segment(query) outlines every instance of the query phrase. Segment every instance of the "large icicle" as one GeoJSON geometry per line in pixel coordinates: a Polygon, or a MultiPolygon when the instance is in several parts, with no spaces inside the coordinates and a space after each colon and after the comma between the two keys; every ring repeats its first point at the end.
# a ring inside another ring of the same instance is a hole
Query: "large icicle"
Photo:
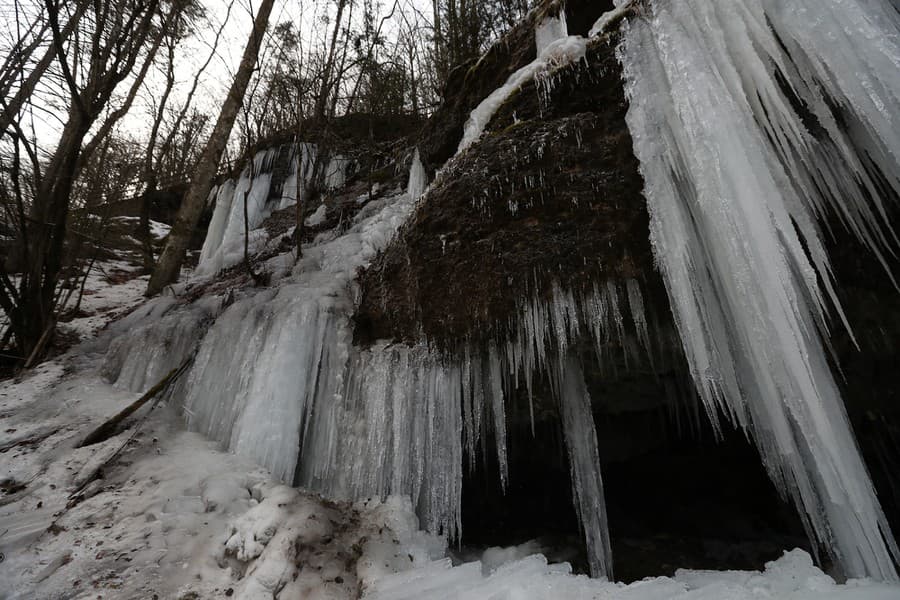
{"type": "Polygon", "coordinates": [[[590,399],[579,360],[572,352],[564,356],[560,374],[559,393],[560,414],[572,473],[573,496],[588,550],[588,560],[592,576],[612,579],[612,558],[599,457],[598,443],[590,399]]]}
{"type": "Polygon", "coordinates": [[[407,192],[411,199],[418,200],[424,193],[428,186],[428,175],[422,163],[418,148],[416,148],[413,155],[408,182],[407,192]]]}
{"type": "Polygon", "coordinates": [[[695,382],[711,417],[720,409],[753,435],[773,480],[796,502],[811,534],[829,550],[847,575],[895,579],[898,551],[858,450],[819,336],[825,332],[826,296],[834,300],[828,264],[815,220],[826,206],[835,209],[858,236],[879,253],[890,237],[879,199],[898,189],[900,145],[900,51],[897,10],[881,0],[825,0],[712,2],[697,0],[647,1],[646,17],[629,25],[621,52],[631,104],[627,118],[646,184],[653,247],[660,265],[695,382]]]}

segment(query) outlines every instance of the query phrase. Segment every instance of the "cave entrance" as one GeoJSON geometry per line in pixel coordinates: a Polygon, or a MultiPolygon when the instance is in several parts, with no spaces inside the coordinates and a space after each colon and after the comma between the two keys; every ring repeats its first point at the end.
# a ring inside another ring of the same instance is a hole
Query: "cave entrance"
{"type": "MultiPolygon", "coordinates": [[[[765,562],[781,557],[782,551],[797,547],[810,551],[809,543],[795,508],[781,500],[754,447],[739,432],[729,428],[723,432],[724,439],[717,441],[706,415],[683,408],[675,411],[665,383],[647,376],[591,383],[612,545],[615,580],[629,582],[651,576],[672,575],[677,568],[704,569],[763,569],[765,562]]],[[[475,469],[464,476],[462,502],[462,540],[457,552],[459,560],[476,560],[485,548],[517,546],[537,540],[518,554],[541,551],[553,562],[569,561],[576,572],[588,572],[584,544],[573,505],[569,465],[557,415],[538,402],[533,437],[526,398],[517,398],[507,405],[521,408],[508,413],[509,485],[505,493],[501,490],[492,440],[485,440],[475,469]]]]}

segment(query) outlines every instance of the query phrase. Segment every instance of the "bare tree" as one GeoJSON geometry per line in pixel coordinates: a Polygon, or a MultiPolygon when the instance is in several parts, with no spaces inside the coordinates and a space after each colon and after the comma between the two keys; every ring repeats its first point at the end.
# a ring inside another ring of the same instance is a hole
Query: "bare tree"
{"type": "Polygon", "coordinates": [[[196,226],[212,187],[214,178],[255,68],[260,49],[275,0],[263,0],[254,20],[252,32],[233,83],[197,167],[190,187],[180,209],[175,223],[148,285],[147,295],[155,295],[171,283],[177,280],[190,238],[196,226]]]}
{"type": "MultiPolygon", "coordinates": [[[[10,330],[27,365],[39,356],[54,332],[58,285],[63,262],[71,197],[81,161],[83,141],[106,107],[118,85],[130,75],[139,59],[146,56],[145,45],[153,30],[154,19],[160,14],[161,0],[93,0],[75,21],[71,15],[65,29],[60,26],[61,0],[44,0],[43,6],[51,35],[53,55],[64,83],[68,110],[57,145],[46,160],[40,158],[33,136],[27,134],[21,110],[3,100],[4,137],[12,147],[12,156],[7,159],[9,186],[18,215],[18,235],[25,266],[16,284],[5,272],[0,273],[0,304],[7,316],[10,330]],[[71,35],[65,35],[71,24],[71,35]],[[23,154],[29,159],[23,163],[23,154]]],[[[34,87],[24,86],[18,90],[34,94],[34,87]]]]}
{"type": "MultiPolygon", "coordinates": [[[[45,14],[42,14],[44,25],[31,44],[19,52],[17,61],[5,66],[2,78],[3,85],[0,93],[6,105],[0,115],[0,132],[5,131],[11,127],[13,119],[19,114],[25,104],[32,96],[38,83],[45,75],[57,56],[57,52],[50,27],[50,21],[45,14]],[[38,63],[28,72],[27,67],[28,58],[44,43],[49,45],[38,63]],[[6,100],[13,88],[17,79],[19,79],[18,89],[14,95],[6,100]]],[[[90,3],[89,0],[78,0],[74,5],[74,10],[69,14],[64,27],[58,34],[59,40],[64,43],[73,35],[90,3]]],[[[18,8],[18,0],[14,3],[18,8]]]]}

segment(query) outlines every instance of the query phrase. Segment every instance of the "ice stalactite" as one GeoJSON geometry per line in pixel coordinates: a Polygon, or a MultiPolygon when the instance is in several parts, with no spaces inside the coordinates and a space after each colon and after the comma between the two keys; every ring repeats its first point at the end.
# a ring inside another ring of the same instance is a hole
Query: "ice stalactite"
{"type": "Polygon", "coordinates": [[[412,162],[410,172],[408,183],[407,192],[411,199],[418,200],[424,193],[428,186],[428,175],[421,161],[419,150],[417,148],[413,154],[412,162]]]}
{"type": "Polygon", "coordinates": [[[291,165],[291,171],[282,188],[282,196],[279,208],[283,209],[293,205],[297,202],[302,200],[304,184],[311,179],[316,155],[316,146],[308,143],[300,143],[291,147],[288,159],[291,165]]]}
{"type": "Polygon", "coordinates": [[[272,165],[280,150],[277,148],[258,152],[254,157],[251,166],[247,166],[236,181],[229,180],[220,185],[216,192],[216,205],[204,245],[202,249],[198,272],[211,275],[240,261],[243,254],[245,200],[248,228],[253,231],[267,215],[267,203],[272,177],[272,165]]]}
{"type": "Polygon", "coordinates": [[[627,118],[642,171],[651,219],[651,239],[666,285],[693,377],[711,418],[722,412],[753,435],[772,479],[796,503],[811,536],[826,548],[848,576],[898,577],[893,560],[900,556],[858,449],[822,344],[829,305],[840,315],[817,219],[832,211],[883,259],[893,237],[882,205],[900,190],[900,126],[900,15],[887,1],[800,0],[788,3],[765,0],[667,2],[645,1],[644,16],[628,24],[620,51],[631,105],[627,118]]]}
{"type": "Polygon", "coordinates": [[[486,451],[495,454],[501,485],[508,484],[507,415],[511,400],[523,386],[529,396],[537,378],[548,380],[558,401],[561,427],[569,452],[576,503],[588,549],[592,574],[611,577],[611,559],[596,435],[590,401],[577,354],[583,341],[606,357],[610,345],[619,346],[647,364],[649,351],[659,355],[660,349],[643,347],[648,321],[637,282],[608,282],[584,293],[566,292],[557,285],[549,297],[524,299],[517,314],[495,340],[484,344],[471,343],[447,355],[424,345],[382,344],[352,354],[338,394],[316,400],[316,410],[326,410],[328,427],[316,429],[302,444],[298,483],[331,497],[353,499],[396,494],[412,496],[424,528],[457,537],[461,532],[461,494],[465,465],[472,469],[479,454],[486,451]]]}
{"type": "MultiPolygon", "coordinates": [[[[245,230],[243,201],[247,201],[247,226],[250,238],[250,245],[254,248],[265,237],[257,229],[273,210],[282,209],[292,205],[302,198],[304,187],[312,177],[318,150],[316,144],[298,143],[261,151],[254,156],[252,168],[247,166],[237,179],[228,179],[218,186],[214,194],[215,204],[213,215],[201,253],[197,274],[208,277],[243,260],[245,230]],[[272,197],[275,162],[286,159],[289,169],[282,183],[280,196],[272,197]]],[[[344,185],[352,160],[336,154],[329,159],[322,172],[323,185],[327,189],[335,189],[344,185]]]]}
{"type": "Polygon", "coordinates": [[[600,467],[598,444],[590,397],[584,379],[581,364],[577,357],[571,354],[563,357],[559,375],[558,392],[561,418],[572,474],[573,497],[588,551],[588,560],[592,575],[612,577],[612,555],[600,467]]]}

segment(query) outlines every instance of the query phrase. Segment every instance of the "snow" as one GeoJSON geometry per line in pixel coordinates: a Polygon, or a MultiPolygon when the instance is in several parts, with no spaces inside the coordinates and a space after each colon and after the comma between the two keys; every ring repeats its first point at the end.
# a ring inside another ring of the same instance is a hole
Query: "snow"
{"type": "MultiPolygon", "coordinates": [[[[71,332],[77,334],[80,339],[87,339],[93,336],[117,315],[126,312],[135,307],[143,301],[143,293],[147,286],[148,276],[138,275],[140,268],[123,261],[98,262],[91,265],[85,284],[85,292],[81,300],[79,316],[59,325],[63,332],[71,332]],[[109,285],[108,277],[127,280],[117,285],[109,285]]],[[[74,308],[79,290],[75,290],[72,297],[67,307],[74,308]]]]}
{"type": "Polygon", "coordinates": [[[323,204],[321,204],[314,213],[307,217],[305,223],[307,226],[314,227],[321,225],[326,219],[327,210],[326,206],[323,204]]]}
{"type": "Polygon", "coordinates": [[[558,17],[549,17],[537,26],[535,36],[538,55],[536,59],[513,73],[503,85],[488,96],[472,111],[464,127],[464,132],[456,153],[461,153],[474,143],[482,134],[498,109],[517,91],[526,83],[542,73],[583,59],[586,53],[588,40],[580,36],[568,36],[565,13],[561,12],[558,17]]]}
{"type": "Polygon", "coordinates": [[[549,598],[623,600],[753,600],[762,598],[801,600],[846,599],[887,600],[897,597],[899,587],[865,580],[852,580],[841,586],[814,566],[809,555],[799,550],[787,552],[779,560],[768,563],[763,572],[720,572],[679,570],[674,577],[650,578],[627,585],[572,575],[568,564],[550,564],[539,554],[507,562],[496,568],[484,570],[480,561],[453,567],[447,560],[433,562],[423,567],[382,578],[366,596],[366,600],[433,600],[442,599],[467,600],[501,598],[524,600],[549,598]]]}
{"type": "Polygon", "coordinates": [[[73,446],[104,416],[133,399],[135,395],[109,388],[88,371],[60,381],[56,376],[59,364],[53,363],[33,380],[6,387],[5,409],[0,423],[5,431],[20,428],[17,437],[30,440],[0,454],[4,474],[28,485],[0,509],[0,549],[5,555],[0,567],[6,598],[131,597],[222,597],[229,588],[236,598],[306,597],[355,598],[357,587],[377,577],[426,562],[443,551],[443,544],[407,525],[414,518],[408,501],[393,498],[386,507],[380,504],[352,506],[325,502],[318,497],[275,483],[264,470],[221,450],[200,435],[184,431],[172,407],[158,408],[142,425],[95,446],[78,449],[73,446]],[[97,467],[119,451],[119,458],[91,483],[97,467]],[[52,376],[58,382],[55,394],[34,393],[38,386],[45,391],[52,376]],[[86,483],[78,497],[71,494],[86,483]],[[402,525],[396,533],[389,524],[402,525]]]}
{"type": "Polygon", "coordinates": [[[900,130],[894,122],[900,108],[900,14],[887,2],[854,0],[801,0],[789,3],[761,0],[715,3],[692,0],[674,2],[646,1],[646,17],[629,24],[621,52],[630,100],[628,122],[643,175],[651,222],[651,239],[666,285],[694,380],[711,420],[721,411],[753,436],[772,479],[797,505],[810,534],[825,547],[847,575],[895,580],[899,552],[858,450],[824,349],[829,306],[842,318],[817,220],[831,210],[881,259],[893,235],[882,210],[881,201],[900,189],[900,130]],[[797,114],[796,105],[805,105],[810,115],[797,114]],[[841,106],[841,123],[836,119],[832,106],[841,106]],[[873,180],[874,169],[885,176],[880,183],[873,180]]]}
{"type": "Polygon", "coordinates": [[[614,9],[602,14],[594,24],[589,32],[588,37],[593,38],[598,36],[607,31],[613,22],[622,19],[635,4],[635,0],[616,0],[614,9]]]}

